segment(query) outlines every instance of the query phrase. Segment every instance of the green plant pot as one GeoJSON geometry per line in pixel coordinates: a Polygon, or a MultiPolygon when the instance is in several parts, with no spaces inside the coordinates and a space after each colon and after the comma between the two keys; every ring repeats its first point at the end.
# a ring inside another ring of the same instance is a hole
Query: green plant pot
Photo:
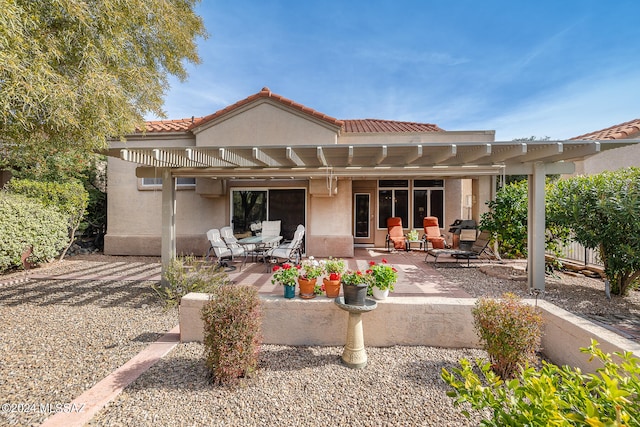
{"type": "Polygon", "coordinates": [[[368,287],[367,284],[357,285],[346,285],[342,285],[345,304],[359,306],[364,306],[368,287]]]}
{"type": "Polygon", "coordinates": [[[283,286],[284,290],[284,298],[286,298],[290,299],[295,297],[295,286],[285,286],[287,285],[283,286]]]}

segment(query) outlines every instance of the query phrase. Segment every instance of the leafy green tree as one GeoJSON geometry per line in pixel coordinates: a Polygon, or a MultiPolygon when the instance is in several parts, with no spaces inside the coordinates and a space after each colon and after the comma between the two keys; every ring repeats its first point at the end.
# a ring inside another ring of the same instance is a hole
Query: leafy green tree
{"type": "Polygon", "coordinates": [[[527,180],[517,181],[506,185],[497,192],[495,200],[488,202],[489,211],[482,215],[480,226],[483,230],[489,231],[496,240],[502,256],[514,258],[526,257],[527,251],[527,180]]]}
{"type": "Polygon", "coordinates": [[[76,148],[81,152],[104,149],[107,137],[118,137],[132,132],[148,112],[163,117],[162,99],[168,87],[168,76],[173,75],[183,80],[186,76],[185,62],[199,63],[195,39],[207,36],[202,19],[193,11],[198,0],[105,0],[93,2],[79,2],[75,0],[0,0],[0,121],[0,138],[6,152],[19,151],[29,156],[64,148],[76,148]]]}
{"type": "MultiPolygon", "coordinates": [[[[522,258],[527,256],[528,226],[528,181],[515,181],[502,187],[496,194],[496,199],[488,202],[489,211],[482,215],[480,226],[483,230],[489,231],[497,242],[501,255],[510,258],[522,258]]],[[[565,226],[554,221],[551,212],[555,209],[549,197],[549,193],[555,184],[554,178],[548,178],[546,186],[546,223],[545,246],[547,251],[558,253],[562,243],[566,242],[569,236],[569,229],[565,226]]]]}
{"type": "Polygon", "coordinates": [[[605,268],[605,272],[611,284],[611,293],[623,296],[640,281],[640,168],[628,168],[612,172],[605,172],[595,175],[574,177],[559,181],[550,195],[552,207],[549,213],[553,221],[572,229],[576,241],[591,249],[598,248],[605,268]]]}

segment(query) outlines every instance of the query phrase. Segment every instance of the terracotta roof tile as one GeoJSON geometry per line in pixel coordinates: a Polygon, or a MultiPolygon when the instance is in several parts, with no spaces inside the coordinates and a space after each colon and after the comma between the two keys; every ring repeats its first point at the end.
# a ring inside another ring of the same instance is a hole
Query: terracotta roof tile
{"type": "Polygon", "coordinates": [[[358,119],[356,120],[344,120],[344,131],[347,133],[389,133],[412,132],[431,132],[444,131],[435,124],[396,121],[373,119],[358,119]]]}
{"type": "Polygon", "coordinates": [[[611,140],[637,138],[640,134],[640,119],[636,119],[607,128],[572,138],[572,140],[611,140]]]}
{"type": "Polygon", "coordinates": [[[196,119],[192,117],[193,118],[187,118],[181,119],[171,120],[149,121],[145,122],[145,132],[175,132],[186,131],[193,124],[196,119]]]}

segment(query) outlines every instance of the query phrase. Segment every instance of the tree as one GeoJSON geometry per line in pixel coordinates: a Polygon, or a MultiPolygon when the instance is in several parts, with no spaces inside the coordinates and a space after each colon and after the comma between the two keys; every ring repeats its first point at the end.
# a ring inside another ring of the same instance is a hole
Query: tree
{"type": "Polygon", "coordinates": [[[207,36],[202,19],[193,11],[198,0],[104,0],[97,2],[78,2],[74,0],[0,0],[0,138],[7,153],[19,151],[27,156],[44,151],[75,148],[79,151],[91,151],[106,148],[106,138],[123,136],[142,124],[144,115],[151,112],[163,118],[162,99],[168,87],[168,74],[186,79],[185,61],[199,63],[195,39],[207,36]]]}
{"type": "Polygon", "coordinates": [[[611,293],[624,296],[640,279],[640,168],[628,168],[612,172],[605,172],[595,175],[574,177],[559,181],[551,195],[553,207],[549,212],[554,221],[571,228],[577,241],[586,247],[592,249],[599,248],[606,274],[611,284],[611,293]]]}
{"type": "MultiPolygon", "coordinates": [[[[496,240],[500,251],[503,256],[511,258],[527,257],[528,221],[528,181],[515,181],[499,189],[494,200],[486,202],[490,210],[482,215],[480,227],[484,230],[489,231],[496,240]]],[[[566,243],[569,236],[569,230],[565,225],[556,223],[551,213],[555,208],[551,203],[549,195],[555,184],[553,177],[548,177],[546,185],[545,222],[545,249],[559,255],[562,244],[566,243]]]]}

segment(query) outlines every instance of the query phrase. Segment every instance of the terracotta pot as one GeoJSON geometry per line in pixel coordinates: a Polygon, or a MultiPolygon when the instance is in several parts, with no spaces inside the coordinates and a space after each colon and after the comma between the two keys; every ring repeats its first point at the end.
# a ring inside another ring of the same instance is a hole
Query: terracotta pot
{"type": "Polygon", "coordinates": [[[357,285],[342,285],[343,291],[345,304],[359,306],[364,306],[367,292],[368,286],[367,284],[357,285]]]}
{"type": "Polygon", "coordinates": [[[298,281],[300,291],[299,292],[299,296],[304,299],[311,299],[316,297],[315,292],[314,294],[315,287],[317,280],[316,278],[310,279],[305,279],[299,276],[298,281]]]}
{"type": "Polygon", "coordinates": [[[340,280],[330,280],[327,278],[323,278],[323,282],[325,289],[326,296],[329,298],[335,298],[339,296],[340,292],[340,284],[341,286],[340,280]]]}

